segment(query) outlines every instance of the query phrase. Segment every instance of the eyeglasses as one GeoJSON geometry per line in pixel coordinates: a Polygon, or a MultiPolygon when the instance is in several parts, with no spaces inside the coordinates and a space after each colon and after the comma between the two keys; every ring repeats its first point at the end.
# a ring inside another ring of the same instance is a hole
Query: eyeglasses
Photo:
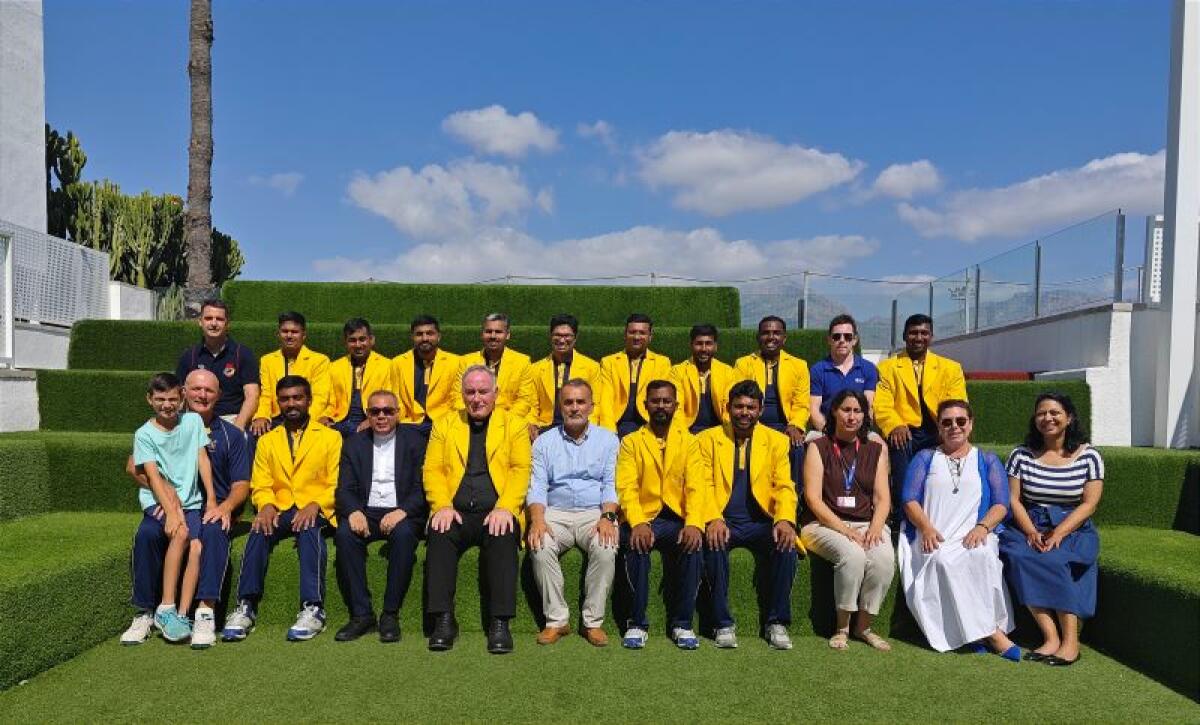
{"type": "Polygon", "coordinates": [[[939,421],[940,426],[945,429],[949,429],[955,426],[961,428],[965,428],[969,419],[965,417],[958,417],[956,418],[946,418],[939,421]]]}
{"type": "Polygon", "coordinates": [[[397,409],[393,407],[372,407],[367,410],[369,416],[373,417],[381,415],[388,416],[396,415],[397,409]]]}
{"type": "Polygon", "coordinates": [[[852,342],[856,337],[855,333],[830,333],[829,335],[830,339],[836,342],[840,341],[852,342]]]}

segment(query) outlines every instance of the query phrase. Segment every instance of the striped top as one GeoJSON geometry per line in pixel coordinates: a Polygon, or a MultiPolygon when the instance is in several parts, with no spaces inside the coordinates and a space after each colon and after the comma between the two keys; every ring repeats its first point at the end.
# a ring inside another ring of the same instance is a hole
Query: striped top
{"type": "Polygon", "coordinates": [[[1021,488],[1021,501],[1027,505],[1048,505],[1075,506],[1081,502],[1085,484],[1092,480],[1104,480],[1104,463],[1096,448],[1088,447],[1073,461],[1064,465],[1049,465],[1038,461],[1034,452],[1023,446],[1019,446],[1009,456],[1007,466],[1008,475],[1019,480],[1021,488]]]}

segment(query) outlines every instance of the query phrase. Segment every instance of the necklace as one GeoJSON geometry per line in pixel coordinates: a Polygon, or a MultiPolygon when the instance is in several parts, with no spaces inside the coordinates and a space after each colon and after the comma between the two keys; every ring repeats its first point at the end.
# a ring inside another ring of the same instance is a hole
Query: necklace
{"type": "Polygon", "coordinates": [[[953,485],[952,494],[958,494],[960,485],[966,458],[965,456],[960,458],[953,458],[946,456],[948,462],[948,466],[953,485]]]}

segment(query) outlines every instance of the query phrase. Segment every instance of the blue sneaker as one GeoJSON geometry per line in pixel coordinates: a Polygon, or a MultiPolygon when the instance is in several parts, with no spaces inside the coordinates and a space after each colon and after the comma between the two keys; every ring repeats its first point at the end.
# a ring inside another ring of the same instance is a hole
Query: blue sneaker
{"type": "Polygon", "coordinates": [[[644,648],[649,635],[645,630],[638,627],[629,627],[626,631],[622,639],[622,647],[629,649],[640,649],[644,648]]]}
{"type": "Polygon", "coordinates": [[[157,610],[154,616],[154,624],[160,631],[164,639],[170,642],[178,642],[187,639],[191,636],[191,626],[189,620],[177,612],[174,606],[157,610]]]}
{"type": "Polygon", "coordinates": [[[301,641],[311,639],[324,630],[326,618],[325,613],[319,604],[305,603],[300,612],[295,623],[287,632],[287,641],[301,641]]]}
{"type": "Polygon", "coordinates": [[[254,628],[256,617],[253,605],[248,600],[241,600],[234,612],[227,617],[222,633],[222,640],[228,642],[244,640],[254,628]]]}
{"type": "Polygon", "coordinates": [[[698,637],[692,629],[688,628],[683,628],[677,627],[672,630],[672,638],[678,648],[684,650],[695,650],[699,648],[700,642],[698,637]]]}

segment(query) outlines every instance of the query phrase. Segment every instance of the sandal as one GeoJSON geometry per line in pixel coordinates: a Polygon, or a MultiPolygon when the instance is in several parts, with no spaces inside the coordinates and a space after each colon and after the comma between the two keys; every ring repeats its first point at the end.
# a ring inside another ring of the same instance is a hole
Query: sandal
{"type": "Polygon", "coordinates": [[[848,630],[839,630],[829,639],[828,644],[830,648],[837,650],[844,650],[848,649],[849,631],[848,630]]]}
{"type": "Polygon", "coordinates": [[[891,644],[868,628],[857,634],[855,636],[869,645],[873,648],[880,651],[891,651],[891,644]]]}

